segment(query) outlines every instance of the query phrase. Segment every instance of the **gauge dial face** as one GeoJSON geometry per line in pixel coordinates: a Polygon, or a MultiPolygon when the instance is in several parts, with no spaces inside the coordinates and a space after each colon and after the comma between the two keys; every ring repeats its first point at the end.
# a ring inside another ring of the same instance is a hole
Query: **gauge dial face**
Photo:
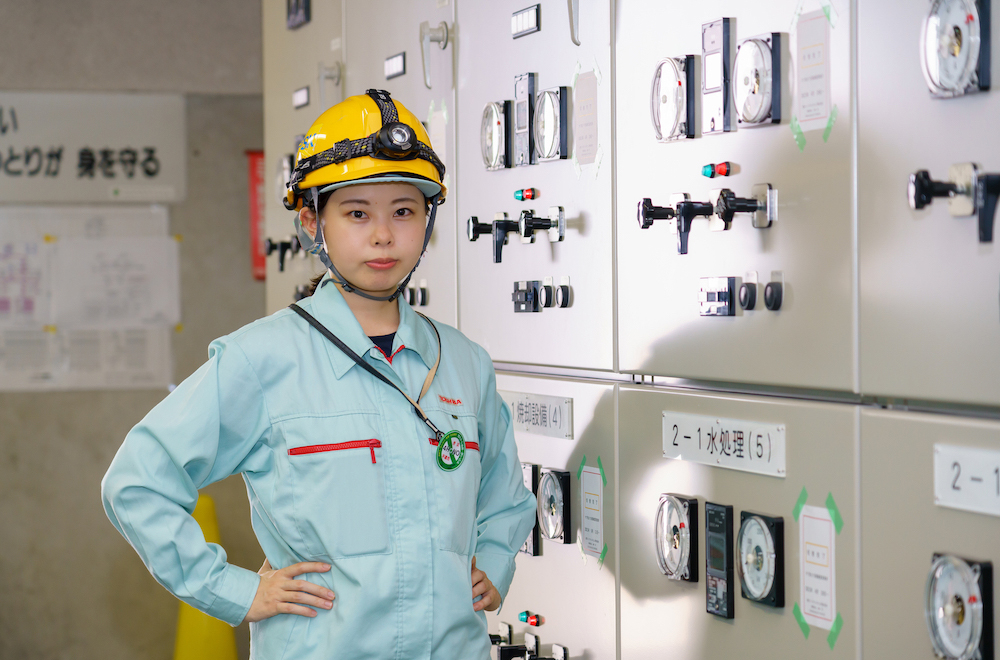
{"type": "Polygon", "coordinates": [[[551,159],[559,156],[560,114],[560,101],[558,93],[554,90],[545,90],[539,94],[536,104],[535,117],[535,143],[540,158],[551,159]]]}
{"type": "Polygon", "coordinates": [[[505,135],[505,119],[503,110],[498,103],[492,102],[484,107],[481,129],[481,145],[483,161],[486,168],[492,170],[499,169],[503,166],[505,135]]]}
{"type": "Polygon", "coordinates": [[[685,506],[678,498],[667,494],[661,495],[655,523],[655,544],[658,562],[662,573],[672,579],[681,579],[687,576],[690,549],[690,524],[685,506]]]}
{"type": "Polygon", "coordinates": [[[923,24],[921,39],[921,64],[926,81],[932,93],[947,96],[961,95],[973,84],[978,64],[980,47],[980,16],[974,0],[934,0],[929,13],[923,24]]]}
{"type": "Polygon", "coordinates": [[[950,660],[970,660],[975,657],[979,648],[983,629],[983,605],[978,580],[979,574],[964,561],[952,556],[944,555],[934,560],[928,577],[925,600],[925,614],[933,647],[938,656],[950,660]]]}
{"type": "Polygon", "coordinates": [[[563,533],[564,492],[555,475],[551,473],[545,473],[541,480],[537,497],[537,509],[542,532],[545,537],[551,540],[559,539],[563,533]]]}
{"type": "Polygon", "coordinates": [[[744,520],[739,533],[737,544],[739,551],[739,575],[748,596],[754,600],[761,600],[769,594],[773,585],[776,569],[774,540],[767,524],[759,516],[751,516],[744,520]]]}
{"type": "Polygon", "coordinates": [[[672,140],[679,137],[684,124],[687,120],[686,113],[686,90],[684,73],[679,62],[671,57],[658,62],[653,77],[650,98],[651,119],[656,139],[663,141],[672,140]]]}
{"type": "Polygon", "coordinates": [[[758,39],[749,39],[741,44],[736,57],[734,69],[734,96],[737,113],[743,123],[760,123],[767,119],[771,112],[772,79],[771,48],[765,41],[758,39]]]}

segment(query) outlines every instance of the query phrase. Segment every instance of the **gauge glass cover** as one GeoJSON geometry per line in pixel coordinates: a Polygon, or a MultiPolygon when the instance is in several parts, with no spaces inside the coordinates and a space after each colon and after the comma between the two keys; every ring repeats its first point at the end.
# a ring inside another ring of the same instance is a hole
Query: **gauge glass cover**
{"type": "Polygon", "coordinates": [[[758,39],[749,39],[741,44],[736,57],[734,69],[734,98],[737,112],[741,121],[747,123],[760,123],[767,119],[771,110],[772,81],[771,48],[765,41],[758,39]]]}
{"type": "Polygon", "coordinates": [[[974,0],[934,0],[929,13],[923,24],[920,44],[922,70],[928,86],[932,93],[944,96],[962,95],[973,83],[978,64],[980,47],[980,22],[979,13],[974,0]]]}
{"type": "Polygon", "coordinates": [[[686,96],[685,77],[677,60],[668,57],[658,63],[653,75],[650,99],[651,119],[656,139],[662,141],[676,139],[679,135],[682,125],[686,120],[686,96]]]}
{"type": "Polygon", "coordinates": [[[563,520],[564,494],[556,476],[551,473],[545,473],[542,477],[539,487],[537,499],[537,509],[542,532],[545,537],[551,540],[559,539],[563,532],[563,520]]]}
{"type": "Polygon", "coordinates": [[[559,157],[559,140],[560,126],[559,95],[555,90],[545,90],[539,94],[536,104],[535,123],[534,127],[536,147],[541,158],[546,159],[559,157]]]}
{"type": "Polygon", "coordinates": [[[744,520],[738,535],[737,546],[739,550],[739,575],[748,596],[753,600],[761,600],[769,594],[774,583],[776,567],[774,539],[766,523],[759,516],[751,516],[744,520]]]}
{"type": "Polygon", "coordinates": [[[687,569],[690,550],[690,525],[688,516],[682,501],[671,495],[661,495],[655,523],[655,544],[658,563],[662,573],[672,579],[682,579],[687,569]]]}
{"type": "Polygon", "coordinates": [[[935,653],[948,660],[970,660],[977,656],[983,630],[983,604],[978,582],[978,572],[962,560],[952,556],[944,555],[933,561],[927,582],[925,597],[925,615],[935,653]]]}
{"type": "Polygon", "coordinates": [[[481,129],[481,148],[484,165],[489,169],[500,169],[504,155],[505,125],[505,120],[502,109],[498,103],[492,102],[484,107],[481,129]]]}

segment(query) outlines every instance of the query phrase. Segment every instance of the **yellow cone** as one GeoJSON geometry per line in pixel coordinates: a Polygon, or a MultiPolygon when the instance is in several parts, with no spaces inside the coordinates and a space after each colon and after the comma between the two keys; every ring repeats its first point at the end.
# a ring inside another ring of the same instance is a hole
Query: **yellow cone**
{"type": "MultiPolygon", "coordinates": [[[[235,630],[225,622],[214,618],[182,602],[180,605],[175,646],[174,660],[237,660],[237,652],[235,630]]],[[[207,542],[221,543],[214,502],[209,495],[201,495],[192,515],[201,527],[207,542]]]]}

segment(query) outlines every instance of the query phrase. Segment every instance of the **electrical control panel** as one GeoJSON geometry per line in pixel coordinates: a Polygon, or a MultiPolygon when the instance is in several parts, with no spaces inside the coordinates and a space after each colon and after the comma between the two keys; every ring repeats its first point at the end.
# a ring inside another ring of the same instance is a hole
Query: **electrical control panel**
{"type": "Polygon", "coordinates": [[[511,640],[505,643],[530,647],[535,637],[538,658],[616,657],[616,574],[617,556],[615,527],[619,510],[615,498],[615,385],[577,380],[517,375],[500,371],[497,375],[497,388],[511,410],[512,425],[525,479],[530,478],[528,466],[539,466],[539,549],[535,557],[522,551],[516,555],[516,574],[500,611],[486,613],[489,632],[498,632],[501,622],[510,625],[511,640]]]}
{"type": "Polygon", "coordinates": [[[977,0],[941,0],[915,4],[895,0],[875,5],[861,2],[858,12],[859,32],[885,35],[858,41],[858,107],[858,258],[860,277],[860,379],[862,392],[880,399],[996,406],[1000,398],[1000,353],[989,348],[1000,344],[1000,249],[994,235],[996,198],[1000,188],[1000,133],[995,129],[1000,95],[988,90],[991,59],[997,57],[990,36],[997,31],[996,2],[977,0]]]}
{"type": "MultiPolygon", "coordinates": [[[[613,264],[611,50],[611,2],[541,3],[534,24],[530,18],[515,18],[532,31],[517,30],[515,39],[507,25],[527,7],[495,3],[456,2],[456,74],[458,157],[462,165],[460,189],[456,197],[460,230],[465,230],[470,217],[477,218],[473,233],[460,232],[457,245],[458,261],[459,330],[487,349],[495,362],[606,370],[614,369],[614,291],[613,264]],[[527,337],[560,337],[560,341],[523,341],[527,337]]],[[[643,86],[648,92],[649,69],[643,86]]]]}
{"type": "MultiPolygon", "coordinates": [[[[617,295],[619,371],[702,381],[857,392],[855,275],[851,261],[855,232],[852,168],[854,146],[851,83],[852,57],[851,4],[824,3],[784,0],[764,6],[729,0],[700,3],[656,3],[626,0],[616,3],[616,117],[617,295]],[[659,82],[674,80],[686,55],[695,53],[700,132],[691,138],[664,140],[664,117],[680,117],[676,96],[660,94],[658,139],[647,96],[651,71],[659,71],[659,82]],[[747,283],[744,306],[739,303],[742,284],[747,283]],[[747,273],[761,274],[750,282],[747,273]]],[[[898,50],[913,51],[913,38],[898,50]]]]}

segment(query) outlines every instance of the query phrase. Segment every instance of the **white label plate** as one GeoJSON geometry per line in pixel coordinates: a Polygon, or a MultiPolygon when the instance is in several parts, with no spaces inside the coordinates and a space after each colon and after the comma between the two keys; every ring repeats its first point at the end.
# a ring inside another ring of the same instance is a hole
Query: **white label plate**
{"type": "Polygon", "coordinates": [[[498,390],[498,392],[511,409],[512,423],[515,430],[558,438],[573,439],[573,400],[569,398],[498,390]]]}
{"type": "Polygon", "coordinates": [[[679,413],[663,411],[663,457],[784,478],[785,474],[785,425],[679,413]]]}
{"type": "Polygon", "coordinates": [[[1000,516],[1000,450],[962,447],[938,443],[934,447],[934,485],[935,505],[995,516],[1000,516]]]}
{"type": "Polygon", "coordinates": [[[806,622],[810,625],[828,630],[832,628],[837,613],[836,604],[836,579],[835,548],[836,532],[829,510],[823,507],[804,506],[800,514],[799,522],[800,534],[800,594],[801,610],[806,622]]]}
{"type": "Polygon", "coordinates": [[[581,503],[582,521],[581,528],[583,535],[582,546],[585,553],[598,557],[602,554],[604,545],[603,534],[603,481],[599,467],[584,466],[581,475],[581,503]]]}

